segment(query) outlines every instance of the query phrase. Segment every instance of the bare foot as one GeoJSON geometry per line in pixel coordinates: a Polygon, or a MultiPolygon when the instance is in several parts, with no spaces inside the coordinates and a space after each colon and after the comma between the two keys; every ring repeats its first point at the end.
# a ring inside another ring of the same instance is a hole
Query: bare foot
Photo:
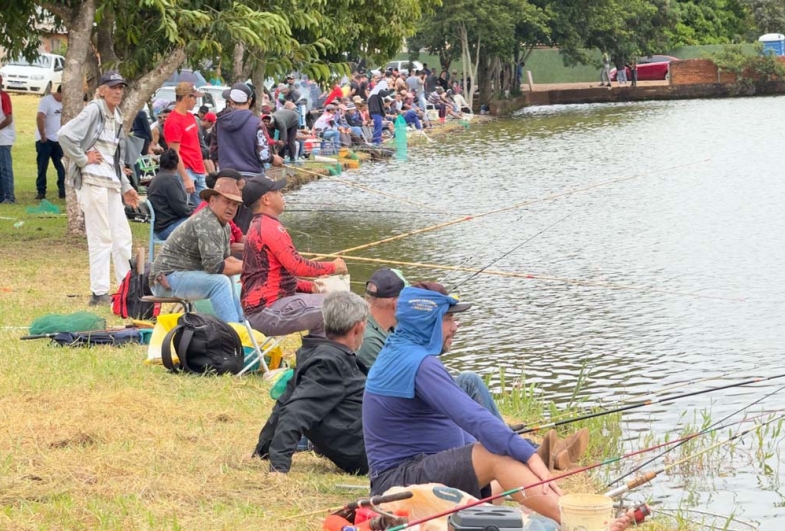
{"type": "Polygon", "coordinates": [[[609,531],[623,531],[627,529],[634,520],[634,509],[631,509],[623,516],[613,521],[609,527],[609,531]]]}

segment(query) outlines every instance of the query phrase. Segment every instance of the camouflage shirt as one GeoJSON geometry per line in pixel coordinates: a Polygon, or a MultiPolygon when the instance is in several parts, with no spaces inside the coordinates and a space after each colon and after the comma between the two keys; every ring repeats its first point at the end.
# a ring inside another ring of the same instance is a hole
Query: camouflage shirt
{"type": "Polygon", "coordinates": [[[230,255],[230,229],[228,224],[222,225],[209,207],[199,211],[175,229],[165,242],[162,248],[155,257],[150,274],[150,284],[154,283],[160,273],[168,274],[174,271],[203,271],[213,274],[219,274],[223,272],[225,259],[230,255]]]}

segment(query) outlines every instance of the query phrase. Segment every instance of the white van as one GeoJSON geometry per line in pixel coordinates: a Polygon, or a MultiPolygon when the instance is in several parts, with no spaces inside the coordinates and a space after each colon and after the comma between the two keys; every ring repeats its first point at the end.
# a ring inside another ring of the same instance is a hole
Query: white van
{"type": "Polygon", "coordinates": [[[10,92],[29,92],[43,95],[54,91],[61,85],[64,66],[64,56],[48,54],[42,54],[32,62],[21,57],[9,61],[0,71],[3,77],[3,88],[10,92]]]}

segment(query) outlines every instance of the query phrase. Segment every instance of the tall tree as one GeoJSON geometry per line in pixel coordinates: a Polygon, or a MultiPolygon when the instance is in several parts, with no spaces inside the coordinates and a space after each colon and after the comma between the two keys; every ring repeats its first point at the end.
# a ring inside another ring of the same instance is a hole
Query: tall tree
{"type": "Polygon", "coordinates": [[[783,33],[785,30],[785,3],[781,0],[743,0],[750,10],[756,27],[760,34],[771,33],[783,33]]]}

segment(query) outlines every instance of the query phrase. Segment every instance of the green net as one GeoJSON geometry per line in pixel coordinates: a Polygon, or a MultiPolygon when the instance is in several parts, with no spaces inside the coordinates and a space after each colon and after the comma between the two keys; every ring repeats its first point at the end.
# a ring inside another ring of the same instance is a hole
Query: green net
{"type": "Polygon", "coordinates": [[[47,215],[51,214],[54,215],[58,215],[61,213],[61,209],[58,206],[54,205],[44,198],[37,207],[26,207],[26,213],[30,214],[47,215]]]}
{"type": "Polygon", "coordinates": [[[288,369],[278,378],[273,386],[270,391],[270,395],[272,399],[277,400],[284,392],[286,388],[288,382],[292,377],[294,373],[294,369],[288,369]]]}
{"type": "Polygon", "coordinates": [[[29,335],[35,335],[65,332],[75,332],[99,330],[104,330],[106,327],[106,321],[102,318],[89,312],[77,312],[69,315],[57,314],[48,314],[35,319],[31,324],[29,328],[29,335]]]}

